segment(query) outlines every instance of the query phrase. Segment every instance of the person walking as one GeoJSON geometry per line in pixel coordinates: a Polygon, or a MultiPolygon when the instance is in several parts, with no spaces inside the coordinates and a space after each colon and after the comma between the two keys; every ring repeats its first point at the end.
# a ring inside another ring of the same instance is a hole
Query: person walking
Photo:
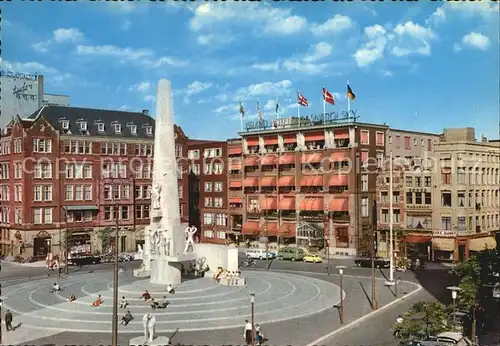
{"type": "Polygon", "coordinates": [[[252,324],[247,320],[245,320],[245,324],[243,337],[244,337],[246,345],[252,345],[252,343],[254,335],[252,335],[252,324]]]}
{"type": "Polygon", "coordinates": [[[256,336],[255,334],[256,340],[256,345],[259,346],[260,346],[262,342],[264,337],[263,334],[262,329],[260,325],[261,324],[256,324],[255,326],[255,330],[256,336]]]}
{"type": "Polygon", "coordinates": [[[13,316],[10,310],[7,310],[5,316],[6,331],[11,331],[13,330],[12,325],[13,320],[13,316]]]}

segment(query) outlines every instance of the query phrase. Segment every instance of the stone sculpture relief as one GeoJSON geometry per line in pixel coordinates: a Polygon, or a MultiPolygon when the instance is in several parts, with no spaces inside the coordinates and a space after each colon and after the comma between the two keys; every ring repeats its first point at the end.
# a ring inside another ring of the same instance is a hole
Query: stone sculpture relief
{"type": "Polygon", "coordinates": [[[197,228],[194,226],[184,229],[187,236],[186,243],[184,251],[184,253],[193,252],[194,252],[194,244],[195,244],[194,240],[194,236],[197,231],[197,228]]]}
{"type": "Polygon", "coordinates": [[[154,210],[158,210],[161,209],[160,201],[161,197],[161,187],[159,184],[155,184],[153,188],[152,189],[152,197],[151,195],[152,203],[152,207],[154,210]]]}

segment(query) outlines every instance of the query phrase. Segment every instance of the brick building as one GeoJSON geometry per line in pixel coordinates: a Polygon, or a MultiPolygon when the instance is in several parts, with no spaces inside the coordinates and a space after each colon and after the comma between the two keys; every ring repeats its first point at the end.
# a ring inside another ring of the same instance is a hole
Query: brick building
{"type": "MultiPolygon", "coordinates": [[[[60,253],[67,238],[68,246],[83,251],[101,251],[102,240],[107,229],[115,227],[117,219],[120,230],[119,251],[135,251],[137,242],[143,242],[145,225],[149,224],[150,202],[149,190],[151,182],[154,129],[154,119],[149,116],[147,111],[139,113],[57,106],[45,106],[27,119],[15,118],[8,127],[0,141],[0,202],[1,252],[5,254],[44,257],[47,252],[60,253]]],[[[188,222],[187,193],[187,164],[181,163],[179,177],[182,219],[188,222]]],[[[175,126],[176,155],[187,157],[187,138],[180,128],[175,126]]],[[[112,236],[109,243],[114,244],[115,240],[112,236]]]]}

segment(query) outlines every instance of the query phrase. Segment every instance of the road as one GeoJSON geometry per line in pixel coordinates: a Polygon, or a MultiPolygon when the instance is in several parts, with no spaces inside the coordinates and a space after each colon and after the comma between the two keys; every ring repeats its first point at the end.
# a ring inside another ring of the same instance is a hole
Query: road
{"type": "MultiPolygon", "coordinates": [[[[424,287],[422,291],[382,312],[375,317],[369,318],[357,325],[338,334],[333,339],[321,341],[321,345],[332,346],[342,346],[347,345],[351,346],[372,345],[386,346],[395,345],[390,329],[398,315],[403,314],[414,303],[420,301],[433,301],[438,299],[447,302],[450,298],[446,287],[453,283],[447,273],[449,268],[437,266],[435,268],[422,272],[415,273],[411,272],[405,273],[403,279],[409,281],[418,283],[424,287]],[[358,332],[363,329],[363,333],[358,332]]],[[[264,261],[257,261],[256,270],[268,269],[272,271],[295,271],[307,273],[326,273],[326,264],[317,264],[283,261],[264,261]]],[[[0,275],[0,280],[9,284],[31,279],[38,276],[46,276],[45,268],[32,268],[9,264],[3,264],[3,269],[0,275]]],[[[344,275],[371,277],[371,269],[354,267],[352,260],[333,260],[329,263],[333,273],[336,265],[345,265],[344,275]]],[[[78,273],[87,273],[91,271],[106,271],[112,269],[113,264],[99,264],[87,266],[82,268],[70,267],[70,275],[78,275],[78,273]]],[[[139,264],[134,262],[120,264],[127,269],[137,268],[139,264]]],[[[376,270],[376,276],[382,278],[388,276],[387,270],[376,270]]]]}

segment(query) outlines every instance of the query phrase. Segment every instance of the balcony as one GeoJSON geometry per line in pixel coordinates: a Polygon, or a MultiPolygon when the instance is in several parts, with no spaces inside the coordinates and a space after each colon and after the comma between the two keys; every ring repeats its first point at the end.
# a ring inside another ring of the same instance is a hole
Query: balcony
{"type": "Polygon", "coordinates": [[[290,194],[295,192],[295,187],[279,187],[279,193],[282,194],[290,194]]]}
{"type": "Polygon", "coordinates": [[[349,222],[350,220],[349,212],[347,211],[343,212],[341,211],[338,211],[334,212],[330,212],[330,218],[335,222],[349,222]]]}
{"type": "Polygon", "coordinates": [[[306,211],[300,213],[300,219],[304,221],[311,222],[323,222],[325,218],[325,216],[324,212],[310,212],[306,211]]]}
{"type": "Polygon", "coordinates": [[[240,215],[244,212],[243,211],[242,205],[230,205],[228,210],[229,214],[235,214],[240,215]]]}
{"type": "Polygon", "coordinates": [[[281,215],[282,220],[288,220],[286,221],[296,220],[296,216],[297,216],[296,212],[289,212],[283,211],[282,210],[281,215]]]}
{"type": "Polygon", "coordinates": [[[277,176],[278,172],[278,170],[276,169],[273,169],[269,170],[263,170],[262,172],[262,176],[273,176],[273,177],[277,176]]]}
{"type": "Polygon", "coordinates": [[[252,220],[258,219],[262,216],[262,212],[247,212],[247,218],[250,219],[254,219],[252,220]]]}
{"type": "Polygon", "coordinates": [[[229,191],[229,195],[230,199],[232,197],[243,197],[243,190],[239,189],[240,190],[234,190],[230,189],[229,191]]]}
{"type": "Polygon", "coordinates": [[[261,175],[261,171],[257,169],[258,170],[248,170],[245,172],[245,176],[250,177],[260,177],[261,175]]]}
{"type": "Polygon", "coordinates": [[[229,180],[242,180],[243,176],[241,173],[230,173],[229,176],[229,180]]]}

